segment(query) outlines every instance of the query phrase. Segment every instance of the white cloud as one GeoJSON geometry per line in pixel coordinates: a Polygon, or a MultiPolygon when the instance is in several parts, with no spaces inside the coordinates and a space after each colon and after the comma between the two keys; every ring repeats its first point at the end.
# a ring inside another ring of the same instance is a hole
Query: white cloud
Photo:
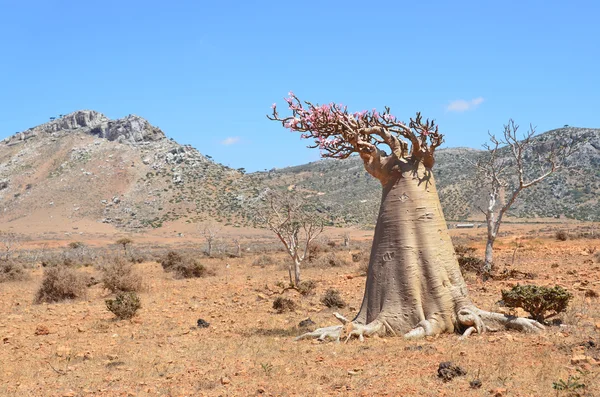
{"type": "Polygon", "coordinates": [[[484,102],[484,97],[478,97],[468,101],[461,99],[452,101],[446,106],[446,111],[451,112],[462,112],[475,109],[482,103],[484,102]]]}
{"type": "Polygon", "coordinates": [[[227,146],[235,144],[239,142],[241,138],[237,137],[229,137],[222,141],[221,142],[222,145],[227,145],[227,146]]]}

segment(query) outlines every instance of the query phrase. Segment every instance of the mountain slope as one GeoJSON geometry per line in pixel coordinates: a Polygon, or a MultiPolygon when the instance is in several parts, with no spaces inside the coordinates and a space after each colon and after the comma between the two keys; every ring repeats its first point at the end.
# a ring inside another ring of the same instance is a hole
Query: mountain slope
{"type": "MultiPolygon", "coordinates": [[[[167,221],[182,220],[191,223],[214,221],[235,226],[250,225],[243,213],[247,202],[255,200],[266,188],[295,190],[316,203],[319,211],[329,216],[332,224],[373,224],[376,218],[381,191],[378,181],[366,174],[358,157],[341,161],[325,160],[289,168],[246,174],[214,162],[190,146],[179,144],[167,138],[163,132],[140,117],[131,115],[119,120],[111,120],[96,111],[78,111],[0,141],[0,225],[36,216],[54,222],[66,222],[84,219],[102,222],[124,229],[142,229],[161,226],[167,221]]],[[[562,128],[535,137],[535,150],[543,152],[548,145],[568,137],[583,142],[581,150],[570,159],[568,166],[545,182],[524,193],[515,204],[511,215],[521,217],[548,217],[561,215],[584,220],[600,220],[598,197],[600,190],[600,129],[562,128]]],[[[486,196],[484,190],[473,181],[474,170],[465,159],[475,160],[485,152],[464,147],[439,150],[434,173],[447,220],[471,219],[479,216],[475,205],[486,196]]]]}

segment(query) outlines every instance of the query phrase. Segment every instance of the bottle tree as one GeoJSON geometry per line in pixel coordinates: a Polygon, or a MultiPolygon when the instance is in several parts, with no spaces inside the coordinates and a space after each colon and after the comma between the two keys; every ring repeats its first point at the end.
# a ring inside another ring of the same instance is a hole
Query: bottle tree
{"type": "Polygon", "coordinates": [[[375,110],[350,113],[344,105],[332,103],[321,105],[301,100],[291,92],[286,100],[291,115],[281,116],[275,103],[269,119],[280,122],[285,128],[301,133],[301,137],[312,141],[311,148],[320,148],[322,157],[344,159],[356,154],[362,159],[366,171],[381,182],[382,198],[373,240],[363,300],[358,315],[351,321],[339,314],[334,314],[343,325],[321,328],[303,335],[298,338],[316,337],[320,339],[358,336],[362,340],[364,336],[391,334],[414,338],[456,331],[466,336],[474,332],[481,332],[510,328],[526,332],[537,332],[544,327],[534,320],[480,310],[470,300],[453,248],[441,207],[432,170],[435,163],[435,150],[443,143],[443,137],[434,121],[424,120],[419,113],[408,123],[401,122],[391,114],[387,106],[382,113],[375,110]]]}

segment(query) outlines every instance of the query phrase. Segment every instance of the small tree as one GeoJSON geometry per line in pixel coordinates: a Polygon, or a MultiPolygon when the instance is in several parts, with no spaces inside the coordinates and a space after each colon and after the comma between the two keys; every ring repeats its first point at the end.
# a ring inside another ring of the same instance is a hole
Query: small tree
{"type": "Polygon", "coordinates": [[[124,250],[124,254],[127,255],[127,247],[133,243],[133,240],[129,238],[119,238],[115,243],[115,244],[120,245],[122,245],[124,250]]]}
{"type": "Polygon", "coordinates": [[[573,143],[556,145],[554,144],[549,147],[536,147],[532,139],[535,133],[535,129],[532,125],[520,141],[517,134],[519,127],[512,119],[504,127],[502,139],[490,134],[491,144],[484,145],[488,152],[479,160],[473,164],[476,168],[478,181],[486,187],[489,195],[485,206],[480,205],[476,206],[485,216],[487,227],[487,239],[485,255],[484,274],[488,275],[492,272],[493,260],[493,248],[503,217],[513,204],[522,191],[539,183],[551,175],[565,164],[566,159],[574,153],[577,147],[573,143]],[[505,148],[509,151],[508,159],[501,157],[505,148]],[[515,184],[512,178],[516,178],[515,184]]]}
{"type": "Polygon", "coordinates": [[[19,239],[17,234],[9,232],[0,232],[0,246],[3,252],[3,259],[6,260],[10,259],[12,253],[19,245],[19,239]]]}
{"type": "Polygon", "coordinates": [[[342,237],[343,237],[343,246],[345,247],[349,247],[350,245],[350,241],[351,241],[350,237],[350,233],[346,232],[345,232],[342,237]]]}
{"type": "Polygon", "coordinates": [[[198,226],[207,243],[207,250],[206,252],[209,257],[212,256],[212,251],[218,235],[221,229],[220,227],[213,223],[205,224],[198,226]]]}
{"type": "Polygon", "coordinates": [[[270,190],[264,198],[263,205],[256,209],[254,217],[256,223],[272,231],[283,244],[293,263],[288,268],[290,284],[297,288],[301,281],[301,264],[308,255],[310,245],[319,234],[323,231],[324,225],[323,219],[310,210],[309,206],[297,197],[290,194],[278,193],[270,190]]]}

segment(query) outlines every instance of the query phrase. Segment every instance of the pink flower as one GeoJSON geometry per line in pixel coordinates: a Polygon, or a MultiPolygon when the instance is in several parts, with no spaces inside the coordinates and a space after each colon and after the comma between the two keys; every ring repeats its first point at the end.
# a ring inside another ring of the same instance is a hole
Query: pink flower
{"type": "Polygon", "coordinates": [[[271,106],[272,109],[275,109],[276,107],[276,103],[273,103],[271,106]]]}
{"type": "Polygon", "coordinates": [[[293,97],[294,95],[294,94],[291,90],[288,94],[289,97],[293,97]]]}

